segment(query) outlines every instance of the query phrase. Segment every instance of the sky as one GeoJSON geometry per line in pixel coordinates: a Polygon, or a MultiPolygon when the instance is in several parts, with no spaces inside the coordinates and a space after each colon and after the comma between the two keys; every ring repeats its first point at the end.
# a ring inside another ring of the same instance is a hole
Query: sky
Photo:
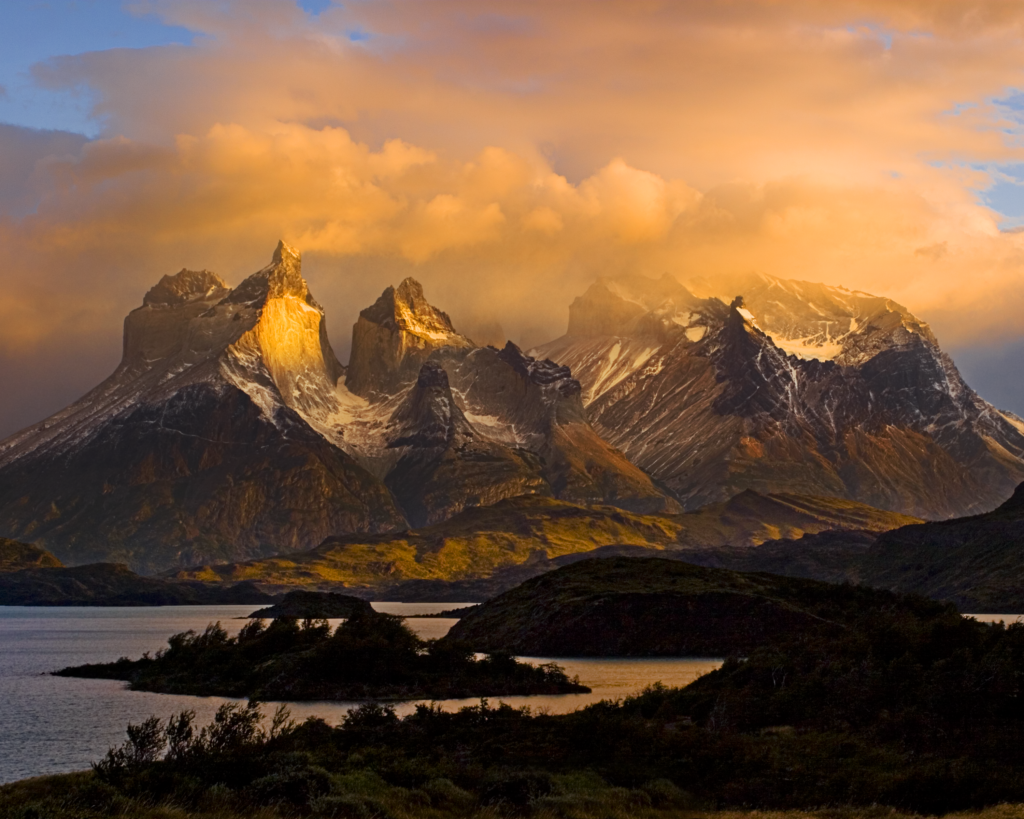
{"type": "Polygon", "coordinates": [[[5,0],[0,80],[0,438],[57,410],[109,375],[120,357],[122,319],[162,275],[184,268],[214,270],[233,284],[266,264],[280,237],[302,250],[309,287],[326,309],[333,346],[345,360],[354,319],[386,286],[412,274],[465,333],[497,319],[512,340],[528,347],[564,333],[568,304],[598,275],[629,274],[722,277],[750,271],[839,285],[890,296],[930,323],[973,387],[999,406],[1024,414],[1024,0],[711,0],[700,2],[641,0],[302,0],[5,0]]]}

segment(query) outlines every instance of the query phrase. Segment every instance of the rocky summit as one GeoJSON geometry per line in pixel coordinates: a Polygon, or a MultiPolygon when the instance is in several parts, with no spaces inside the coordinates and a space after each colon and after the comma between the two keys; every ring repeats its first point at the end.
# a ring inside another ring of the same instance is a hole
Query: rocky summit
{"type": "Polygon", "coordinates": [[[969,388],[928,327],[905,308],[885,298],[823,285],[751,275],[714,285],[732,297],[717,298],[707,283],[696,281],[693,291],[668,276],[661,279],[601,279],[571,305],[568,334],[533,352],[569,367],[581,384],[583,400],[594,430],[667,488],[689,509],[725,499],[745,489],[842,497],[920,517],[937,519],[986,511],[1007,498],[1024,476],[1024,421],[991,406],[969,388]]]}
{"type": "Polygon", "coordinates": [[[347,370],[337,359],[329,342],[324,314],[301,275],[301,254],[281,242],[268,265],[233,289],[212,272],[184,270],[161,280],[126,319],[123,360],[112,376],[70,407],[0,443],[0,535],[42,544],[69,565],[115,560],[144,572],[306,550],[335,535],[397,531],[442,521],[465,509],[531,493],[586,503],[607,503],[638,511],[674,511],[676,502],[589,427],[578,386],[568,369],[524,355],[517,347],[481,348],[455,330],[446,314],[429,304],[418,281],[407,279],[362,313],[353,330],[352,360],[347,370]]]}

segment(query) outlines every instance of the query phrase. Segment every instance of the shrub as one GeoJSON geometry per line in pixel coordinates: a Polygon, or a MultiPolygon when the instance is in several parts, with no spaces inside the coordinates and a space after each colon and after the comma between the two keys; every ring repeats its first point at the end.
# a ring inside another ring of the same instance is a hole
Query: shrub
{"type": "Polygon", "coordinates": [[[245,791],[248,798],[256,804],[267,805],[286,803],[299,807],[309,807],[314,800],[329,793],[331,786],[331,776],[321,768],[308,767],[281,771],[254,780],[245,791]]]}
{"type": "Polygon", "coordinates": [[[128,739],[121,747],[110,749],[101,761],[92,766],[101,781],[115,783],[137,773],[145,766],[158,760],[167,742],[166,737],[161,728],[161,721],[156,717],[152,717],[139,724],[129,723],[127,729],[128,739]]]}
{"type": "Polygon", "coordinates": [[[506,805],[518,808],[528,807],[534,800],[552,793],[553,785],[551,775],[543,771],[498,769],[486,775],[482,783],[481,800],[484,805],[506,805]]]}

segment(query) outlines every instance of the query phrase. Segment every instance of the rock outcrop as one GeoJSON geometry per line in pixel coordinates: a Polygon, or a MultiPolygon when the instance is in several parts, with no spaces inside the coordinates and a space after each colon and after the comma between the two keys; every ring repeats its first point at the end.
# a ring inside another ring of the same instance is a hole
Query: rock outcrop
{"type": "Polygon", "coordinates": [[[385,479],[414,527],[440,521],[468,506],[485,505],[523,494],[550,495],[581,504],[608,504],[638,512],[673,512],[680,507],[622,454],[607,444],[591,427],[580,394],[580,386],[568,368],[526,355],[510,341],[502,349],[479,347],[455,330],[446,314],[429,304],[418,281],[407,279],[396,289],[388,287],[372,308],[363,311],[353,331],[353,349],[345,386],[363,394],[368,404],[345,429],[345,444],[371,471],[385,479]]]}
{"type": "Polygon", "coordinates": [[[0,574],[20,571],[24,569],[45,568],[59,568],[64,565],[51,553],[32,544],[23,543],[5,538],[0,538],[0,574]]]}

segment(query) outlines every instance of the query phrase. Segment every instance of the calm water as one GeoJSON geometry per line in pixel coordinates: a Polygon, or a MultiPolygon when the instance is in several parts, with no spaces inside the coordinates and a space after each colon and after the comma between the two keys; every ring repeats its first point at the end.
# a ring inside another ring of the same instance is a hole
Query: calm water
{"type": "Polygon", "coordinates": [[[976,619],[982,622],[1002,622],[1008,625],[1024,622],[1024,615],[1016,614],[965,614],[964,616],[976,619]]]}
{"type": "MultiPolygon", "coordinates": [[[[237,632],[252,606],[144,608],[68,608],[0,607],[0,783],[38,775],[83,769],[123,740],[125,725],[155,715],[164,718],[184,709],[195,710],[199,724],[206,723],[227,699],[164,695],[126,690],[122,682],[51,677],[48,672],[71,665],[111,661],[161,649],[170,635],[190,628],[199,630],[218,619],[229,632],[237,632]]],[[[604,698],[616,698],[631,694],[658,680],[669,686],[684,685],[720,665],[717,660],[661,659],[558,659],[568,673],[594,689],[592,694],[536,697],[510,697],[502,701],[561,714],[604,698]]],[[[414,617],[455,608],[455,604],[373,603],[378,610],[410,616],[409,625],[424,638],[442,637],[456,621],[414,617]]],[[[298,720],[314,714],[335,725],[353,703],[293,703],[290,710],[298,720]]],[[[444,701],[444,708],[457,708],[477,700],[444,701]]],[[[399,713],[412,712],[415,702],[397,705],[399,713]]],[[[535,662],[548,662],[551,658],[529,658],[535,662]]]]}

